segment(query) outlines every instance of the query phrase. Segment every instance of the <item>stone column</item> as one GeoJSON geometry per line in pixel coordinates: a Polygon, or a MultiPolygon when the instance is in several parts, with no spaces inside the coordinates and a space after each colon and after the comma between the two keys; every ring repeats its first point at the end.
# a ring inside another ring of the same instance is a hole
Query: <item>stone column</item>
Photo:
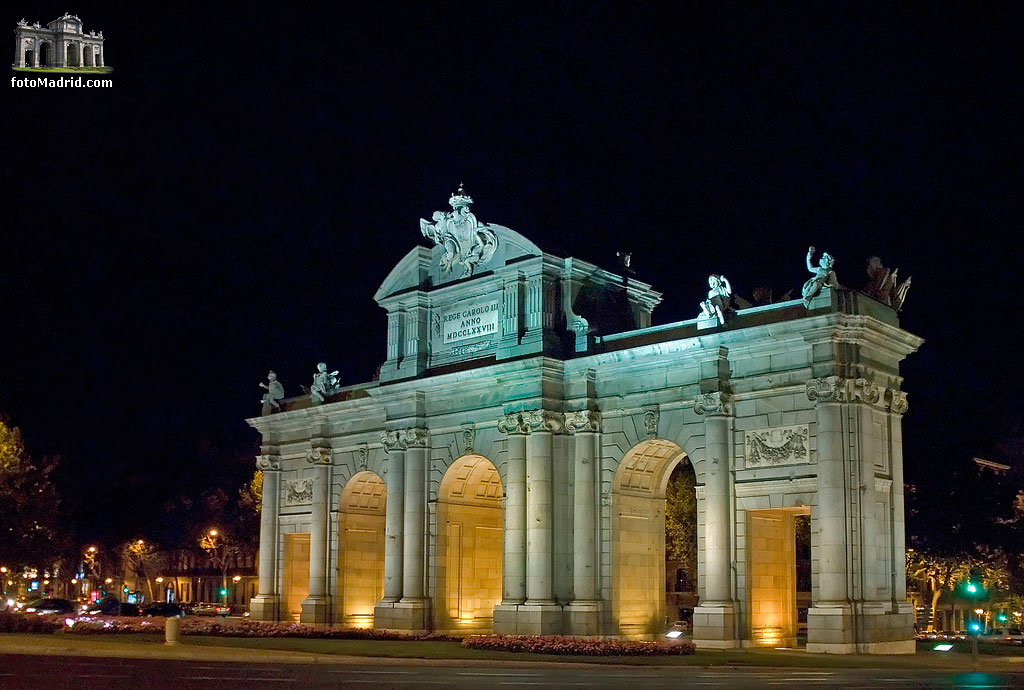
{"type": "Polygon", "coordinates": [[[23,37],[20,32],[16,31],[15,39],[16,43],[15,48],[15,66],[20,68],[25,67],[24,52],[24,42],[23,37]]]}
{"type": "Polygon", "coordinates": [[[597,533],[598,495],[596,489],[598,478],[598,432],[600,428],[600,414],[594,411],[579,411],[566,415],[566,429],[574,435],[573,548],[573,599],[568,611],[568,634],[579,635],[596,635],[600,633],[600,620],[603,607],[598,596],[597,533]]]}
{"type": "Polygon", "coordinates": [[[694,403],[694,411],[705,418],[705,455],[704,470],[705,498],[704,545],[704,591],[700,593],[700,604],[694,611],[694,640],[701,648],[732,648],[738,646],[735,624],[735,604],[732,583],[731,542],[734,516],[730,500],[732,485],[731,469],[732,411],[730,396],[724,392],[709,392],[701,395],[694,403]]]}
{"type": "Polygon", "coordinates": [[[104,67],[103,52],[102,46],[99,46],[97,55],[98,59],[97,67],[104,67]]]}
{"type": "Polygon", "coordinates": [[[403,585],[402,600],[421,601],[424,597],[424,578],[425,570],[424,545],[426,500],[426,459],[429,442],[429,432],[422,428],[410,428],[405,430],[407,450],[405,456],[405,487],[403,558],[403,585]]]}
{"type": "Polygon", "coordinates": [[[403,574],[405,471],[406,448],[404,434],[401,430],[383,433],[382,440],[385,450],[389,455],[385,482],[387,491],[386,504],[385,575],[384,601],[396,602],[402,598],[403,574]]]}
{"type": "Polygon", "coordinates": [[[527,440],[527,583],[527,604],[554,604],[553,591],[553,498],[552,475],[552,433],[558,423],[554,414],[543,410],[527,413],[527,419],[532,432],[527,440]]]}
{"type": "Polygon", "coordinates": [[[902,416],[908,410],[907,394],[900,391],[889,391],[886,396],[889,413],[891,458],[892,468],[892,501],[891,505],[892,523],[892,549],[894,564],[891,589],[894,605],[907,605],[906,584],[905,504],[902,441],[902,416]]]}
{"type": "Polygon", "coordinates": [[[40,64],[40,56],[39,54],[41,49],[42,43],[41,41],[37,40],[34,47],[33,54],[33,62],[32,66],[38,68],[40,64]]]}
{"type": "Polygon", "coordinates": [[[503,533],[503,605],[513,606],[524,603],[526,598],[526,435],[529,430],[521,415],[510,414],[501,419],[498,424],[499,431],[508,435],[506,480],[504,489],[505,497],[503,509],[504,526],[503,533]]]}
{"type": "Polygon", "coordinates": [[[330,598],[327,594],[329,524],[328,520],[330,497],[330,470],[332,462],[332,450],[328,447],[314,447],[307,452],[307,461],[313,465],[314,469],[310,535],[310,570],[308,595],[301,603],[301,622],[319,625],[328,623],[330,615],[330,598]]]}
{"type": "Polygon", "coordinates": [[[280,457],[274,454],[264,454],[257,458],[256,465],[263,473],[263,481],[260,536],[258,594],[250,602],[250,613],[255,620],[277,621],[280,596],[276,586],[277,580],[278,523],[280,480],[280,457]]]}

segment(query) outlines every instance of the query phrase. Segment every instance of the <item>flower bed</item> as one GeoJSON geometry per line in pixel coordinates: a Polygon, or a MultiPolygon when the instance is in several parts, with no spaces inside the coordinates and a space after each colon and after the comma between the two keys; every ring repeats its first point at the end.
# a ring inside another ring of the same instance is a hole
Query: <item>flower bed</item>
{"type": "Polygon", "coordinates": [[[695,653],[695,646],[692,642],[684,641],[668,643],[619,640],[612,638],[589,638],[554,636],[490,635],[465,637],[462,642],[464,648],[494,651],[523,652],[546,654],[592,656],[636,656],[689,655],[695,653]]]}
{"type": "MultiPolygon", "coordinates": [[[[386,640],[458,641],[462,638],[439,633],[412,634],[372,629],[336,628],[322,628],[296,623],[278,623],[246,620],[236,621],[226,621],[196,618],[187,618],[182,620],[181,635],[228,637],[386,640]]],[[[10,616],[18,622],[30,622],[39,629],[16,631],[52,633],[62,629],[65,634],[101,635],[112,634],[164,634],[166,618],[160,617],[145,618],[133,617],[95,616],[68,617],[56,615],[35,617],[23,616],[10,616]]]]}

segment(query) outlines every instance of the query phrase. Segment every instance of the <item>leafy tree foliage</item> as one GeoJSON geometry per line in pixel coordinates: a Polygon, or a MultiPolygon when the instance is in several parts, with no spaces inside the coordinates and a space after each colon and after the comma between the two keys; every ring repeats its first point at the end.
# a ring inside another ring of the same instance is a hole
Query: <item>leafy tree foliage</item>
{"type": "Polygon", "coordinates": [[[970,462],[964,462],[951,473],[931,473],[919,484],[909,487],[907,493],[908,542],[907,565],[908,585],[930,594],[932,627],[941,596],[948,594],[951,602],[958,585],[969,579],[983,586],[991,598],[1011,594],[1013,569],[1020,561],[1020,521],[1014,504],[1021,479],[1013,474],[999,474],[970,462]]]}
{"type": "Polygon", "coordinates": [[[61,556],[65,546],[56,525],[60,497],[50,478],[60,459],[56,457],[45,457],[35,461],[26,451],[20,430],[0,417],[0,540],[0,561],[9,567],[27,567],[50,568],[61,556]]]}
{"type": "Polygon", "coordinates": [[[697,573],[697,542],[695,476],[692,467],[688,464],[679,464],[673,471],[666,488],[666,556],[668,560],[679,561],[691,587],[695,589],[697,573]]]}

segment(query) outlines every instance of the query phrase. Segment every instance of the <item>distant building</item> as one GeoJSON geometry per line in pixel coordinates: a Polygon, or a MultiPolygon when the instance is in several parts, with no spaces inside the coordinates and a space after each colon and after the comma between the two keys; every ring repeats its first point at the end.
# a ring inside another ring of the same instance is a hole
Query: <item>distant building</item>
{"type": "Polygon", "coordinates": [[[61,17],[50,22],[44,28],[37,22],[30,25],[23,19],[19,21],[15,30],[16,35],[14,67],[104,67],[104,39],[102,31],[85,32],[80,17],[68,14],[61,17]]]}

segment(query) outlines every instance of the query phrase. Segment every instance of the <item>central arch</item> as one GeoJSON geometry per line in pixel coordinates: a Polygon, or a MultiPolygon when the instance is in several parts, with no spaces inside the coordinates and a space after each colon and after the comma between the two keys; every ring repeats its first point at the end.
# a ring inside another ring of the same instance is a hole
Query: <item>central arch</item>
{"type": "Polygon", "coordinates": [[[39,50],[39,66],[44,67],[50,66],[50,59],[51,49],[49,43],[40,43],[39,50]]]}
{"type": "Polygon", "coordinates": [[[686,454],[678,445],[666,440],[654,439],[640,443],[629,450],[623,458],[614,476],[612,495],[612,617],[619,635],[632,638],[649,637],[663,633],[665,626],[665,528],[666,487],[673,470],[679,463],[688,461],[686,454]]]}
{"type": "Polygon", "coordinates": [[[493,628],[493,609],[502,599],[503,518],[501,502],[503,493],[501,480],[495,467],[487,458],[479,455],[465,455],[453,462],[444,475],[438,491],[437,568],[437,615],[439,628],[464,632],[490,632],[493,628]]]}
{"type": "Polygon", "coordinates": [[[362,471],[354,475],[345,485],[340,500],[338,533],[339,537],[336,618],[346,627],[369,628],[373,626],[375,603],[383,598],[387,492],[383,479],[372,471],[362,471]]]}

